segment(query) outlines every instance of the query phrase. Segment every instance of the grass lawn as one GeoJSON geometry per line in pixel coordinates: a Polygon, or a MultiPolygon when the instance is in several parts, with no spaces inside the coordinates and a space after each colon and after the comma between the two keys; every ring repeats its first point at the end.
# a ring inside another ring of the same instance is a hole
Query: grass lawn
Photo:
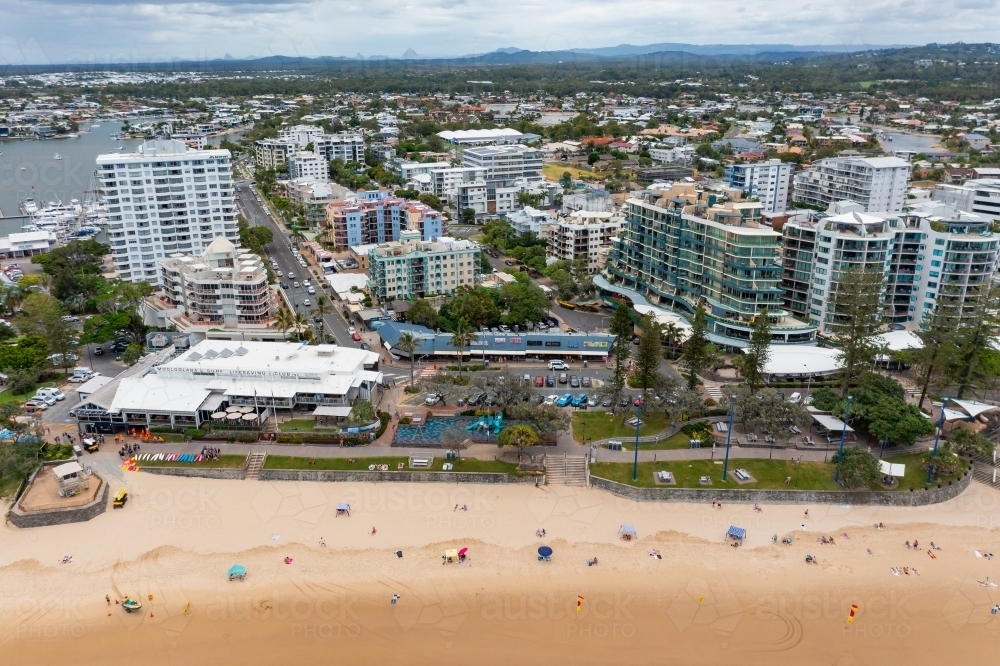
{"type": "Polygon", "coordinates": [[[429,468],[409,469],[407,457],[350,458],[314,458],[290,456],[280,456],[268,455],[264,465],[265,469],[335,470],[346,470],[367,471],[370,464],[389,465],[389,471],[398,471],[398,464],[403,463],[403,471],[442,471],[444,462],[451,462],[454,467],[452,471],[471,472],[487,472],[513,474],[518,470],[516,464],[499,461],[468,458],[452,461],[445,461],[442,455],[435,455],[433,463],[429,468]]]}
{"type": "Polygon", "coordinates": [[[140,469],[144,467],[184,467],[188,466],[202,468],[242,468],[246,460],[246,456],[240,455],[222,455],[215,459],[192,463],[173,461],[139,461],[138,465],[140,469]]]}
{"type": "MultiPolygon", "coordinates": [[[[577,442],[584,443],[584,436],[590,441],[611,438],[621,438],[627,444],[624,440],[635,435],[635,427],[622,424],[622,414],[613,415],[609,412],[600,411],[596,412],[578,411],[573,413],[572,420],[572,429],[574,438],[577,442]]],[[[640,427],[640,436],[655,435],[664,432],[669,426],[669,421],[666,415],[662,413],[642,414],[641,420],[645,423],[640,427]]],[[[631,419],[635,415],[632,411],[625,420],[631,419]]]]}
{"type": "MultiPolygon", "coordinates": [[[[905,490],[913,489],[916,490],[922,490],[925,486],[927,471],[923,466],[922,458],[920,454],[902,456],[893,456],[885,459],[894,464],[902,464],[906,465],[904,477],[900,479],[899,490],[905,490]]],[[[949,481],[953,481],[959,478],[957,475],[935,480],[932,485],[936,486],[938,482],[943,486],[947,485],[949,481]]]]}
{"type": "Polygon", "coordinates": [[[11,388],[0,393],[0,404],[14,402],[23,403],[35,395],[35,388],[25,393],[13,393],[11,388]]]}
{"type": "MultiPolygon", "coordinates": [[[[661,470],[672,472],[678,487],[701,488],[722,488],[826,490],[843,490],[834,481],[835,466],[831,463],[802,462],[798,469],[795,460],[730,459],[728,480],[722,481],[722,459],[714,461],[710,460],[689,460],[639,463],[637,483],[632,482],[632,463],[594,463],[590,468],[592,475],[625,484],[643,487],[658,487],[653,478],[654,473],[661,470]],[[743,468],[755,479],[756,483],[738,484],[732,473],[736,468],[743,468]],[[712,478],[712,486],[702,486],[698,480],[703,475],[712,478]],[[792,482],[786,486],[785,479],[792,477],[792,482]]],[[[892,462],[906,464],[906,473],[899,487],[900,490],[919,490],[924,488],[925,471],[920,469],[919,455],[891,458],[892,462]]],[[[886,490],[877,483],[872,486],[872,490],[886,490]]],[[[941,481],[942,485],[958,477],[949,477],[941,481]]]]}
{"type": "Polygon", "coordinates": [[[583,169],[567,164],[544,164],[542,168],[543,176],[553,181],[558,181],[561,177],[563,173],[568,171],[574,179],[583,180],[594,180],[600,177],[599,172],[583,169]]]}
{"type": "Polygon", "coordinates": [[[279,430],[282,432],[313,432],[315,429],[315,419],[292,419],[279,423],[279,430]]]}

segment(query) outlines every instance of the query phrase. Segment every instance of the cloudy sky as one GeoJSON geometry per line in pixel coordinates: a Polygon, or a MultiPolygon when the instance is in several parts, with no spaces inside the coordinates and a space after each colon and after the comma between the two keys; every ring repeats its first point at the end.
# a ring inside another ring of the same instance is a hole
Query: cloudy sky
{"type": "Polygon", "coordinates": [[[510,46],[538,50],[675,42],[702,44],[770,43],[842,45],[874,45],[996,41],[1000,32],[1000,0],[808,0],[794,3],[775,0],[702,0],[696,3],[667,0],[211,0],[196,2],[177,0],[1,0],[0,5],[0,64],[90,62],[119,62],[220,57],[227,53],[237,57],[277,55],[384,55],[398,58],[410,47],[421,56],[457,55],[487,52],[510,46]]]}

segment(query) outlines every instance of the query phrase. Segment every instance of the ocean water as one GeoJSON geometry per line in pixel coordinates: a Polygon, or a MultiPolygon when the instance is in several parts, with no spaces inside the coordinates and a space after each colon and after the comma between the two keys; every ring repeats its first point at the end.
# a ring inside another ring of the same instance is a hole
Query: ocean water
{"type": "MultiPolygon", "coordinates": [[[[100,154],[117,152],[118,146],[124,146],[124,152],[135,151],[141,140],[113,140],[110,136],[121,130],[118,122],[98,121],[100,127],[92,129],[90,124],[83,124],[78,138],[65,138],[41,140],[0,140],[0,211],[4,217],[21,216],[20,203],[27,198],[34,198],[40,205],[52,201],[68,202],[74,198],[84,201],[95,198],[95,160],[100,154]],[[53,159],[56,152],[62,156],[62,160],[53,159]]],[[[11,232],[0,220],[0,236],[11,232]]]]}

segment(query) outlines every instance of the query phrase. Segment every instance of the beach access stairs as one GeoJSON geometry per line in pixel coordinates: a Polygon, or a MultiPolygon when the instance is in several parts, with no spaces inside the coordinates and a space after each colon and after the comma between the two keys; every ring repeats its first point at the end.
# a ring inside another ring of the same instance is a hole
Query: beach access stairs
{"type": "Polygon", "coordinates": [[[250,451],[244,465],[245,479],[259,480],[259,475],[267,456],[267,452],[256,452],[250,451]]]}
{"type": "Polygon", "coordinates": [[[973,480],[995,488],[1000,488],[1000,461],[993,460],[989,457],[973,454],[972,457],[972,470],[973,480]]]}
{"type": "Polygon", "coordinates": [[[587,458],[583,455],[576,455],[558,454],[554,455],[546,454],[544,461],[548,485],[588,486],[588,475],[587,458]]]}

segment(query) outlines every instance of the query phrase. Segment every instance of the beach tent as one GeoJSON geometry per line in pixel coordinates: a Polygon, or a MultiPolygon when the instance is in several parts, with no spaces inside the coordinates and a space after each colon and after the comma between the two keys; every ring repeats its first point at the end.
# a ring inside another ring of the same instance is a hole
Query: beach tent
{"type": "Polygon", "coordinates": [[[246,574],[246,569],[243,565],[237,564],[232,565],[228,571],[228,576],[230,581],[238,579],[244,581],[246,574]]]}
{"type": "Polygon", "coordinates": [[[630,524],[622,524],[619,529],[619,533],[623,538],[627,538],[628,540],[637,539],[637,533],[634,525],[630,524]]]}
{"type": "Polygon", "coordinates": [[[549,561],[553,552],[551,547],[546,546],[542,546],[538,548],[538,561],[549,561]]]}
{"type": "Polygon", "coordinates": [[[892,464],[884,460],[879,460],[880,468],[880,472],[884,475],[895,477],[903,477],[905,473],[905,464],[892,464]]]}
{"type": "Polygon", "coordinates": [[[350,516],[350,504],[341,502],[337,504],[336,511],[336,515],[338,516],[342,514],[346,514],[346,515],[350,516]]]}
{"type": "Polygon", "coordinates": [[[741,541],[745,538],[746,534],[745,528],[734,526],[731,525],[728,530],[726,536],[738,539],[741,541]]]}
{"type": "Polygon", "coordinates": [[[457,549],[450,549],[446,550],[443,556],[444,563],[450,562],[454,562],[458,560],[458,553],[457,549]]]}

